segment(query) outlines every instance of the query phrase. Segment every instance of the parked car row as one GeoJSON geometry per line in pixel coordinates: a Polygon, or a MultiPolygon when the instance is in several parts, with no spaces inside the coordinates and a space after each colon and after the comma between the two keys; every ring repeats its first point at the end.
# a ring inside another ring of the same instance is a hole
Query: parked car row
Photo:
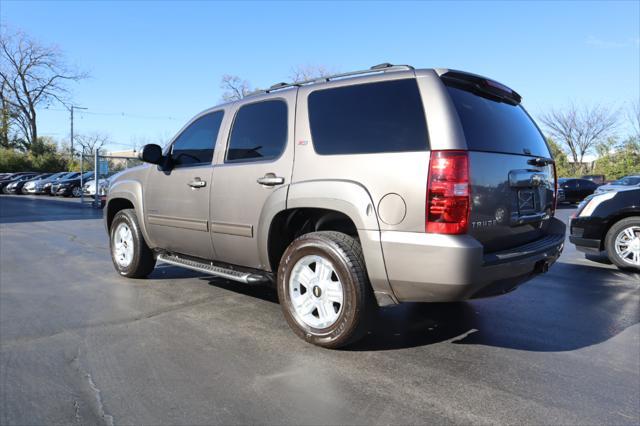
{"type": "MultiPolygon", "coordinates": [[[[33,172],[9,173],[0,174],[0,191],[7,194],[29,194],[40,195],[47,194],[52,196],[79,197],[84,193],[86,195],[95,195],[95,186],[94,171],[90,171],[83,174],[76,172],[43,173],[33,172]]],[[[100,176],[99,193],[104,195],[108,186],[109,178],[100,176]]]]}
{"type": "Polygon", "coordinates": [[[579,203],[592,194],[599,194],[611,191],[616,191],[622,189],[627,189],[636,187],[640,187],[640,175],[630,175],[604,185],[604,176],[598,175],[588,175],[581,178],[562,178],[558,179],[558,202],[579,203]]]}

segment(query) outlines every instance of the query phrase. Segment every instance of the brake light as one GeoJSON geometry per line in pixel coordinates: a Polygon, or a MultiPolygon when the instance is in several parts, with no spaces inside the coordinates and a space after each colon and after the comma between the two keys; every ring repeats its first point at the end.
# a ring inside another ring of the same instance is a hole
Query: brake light
{"type": "Polygon", "coordinates": [[[427,187],[426,208],[426,232],[444,234],[463,234],[467,232],[469,212],[470,208],[468,155],[466,151],[432,151],[431,155],[427,187]]]}

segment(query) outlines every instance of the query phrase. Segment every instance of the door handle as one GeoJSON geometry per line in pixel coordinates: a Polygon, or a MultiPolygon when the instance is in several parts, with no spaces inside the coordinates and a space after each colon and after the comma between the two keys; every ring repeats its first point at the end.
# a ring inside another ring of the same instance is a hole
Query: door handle
{"type": "Polygon", "coordinates": [[[196,178],[188,183],[188,187],[189,186],[193,188],[201,188],[206,186],[206,181],[201,180],[201,178],[197,177],[196,178]]]}
{"type": "Polygon", "coordinates": [[[276,176],[274,173],[267,173],[262,177],[257,179],[257,183],[261,184],[262,185],[271,186],[280,185],[284,183],[284,179],[285,178],[276,176]]]}

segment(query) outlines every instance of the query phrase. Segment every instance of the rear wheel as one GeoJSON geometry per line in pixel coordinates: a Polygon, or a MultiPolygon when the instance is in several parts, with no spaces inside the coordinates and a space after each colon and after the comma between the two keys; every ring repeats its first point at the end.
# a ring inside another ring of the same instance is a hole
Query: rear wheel
{"type": "Polygon", "coordinates": [[[74,187],[73,187],[71,192],[73,197],[80,198],[82,194],[82,189],[78,186],[74,187]]]}
{"type": "Polygon", "coordinates": [[[610,260],[618,267],[622,269],[627,269],[640,270],[640,217],[635,216],[623,219],[615,223],[608,232],[605,239],[605,246],[610,260]]]}
{"type": "Polygon", "coordinates": [[[141,232],[134,209],[123,209],[116,214],[110,228],[110,244],[112,261],[117,271],[123,276],[130,278],[142,278],[147,276],[153,271],[156,261],[151,250],[147,245],[141,232]]]}
{"type": "Polygon", "coordinates": [[[287,322],[297,335],[310,343],[329,348],[337,348],[353,342],[362,337],[366,330],[371,315],[375,309],[360,244],[348,235],[332,231],[325,231],[306,234],[293,241],[282,257],[278,272],[278,296],[287,322]]]}

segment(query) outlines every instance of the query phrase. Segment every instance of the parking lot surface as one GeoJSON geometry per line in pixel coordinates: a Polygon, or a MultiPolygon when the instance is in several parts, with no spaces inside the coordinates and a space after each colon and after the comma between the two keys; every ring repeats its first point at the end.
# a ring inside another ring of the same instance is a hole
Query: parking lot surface
{"type": "MultiPolygon", "coordinates": [[[[232,283],[160,264],[148,280],[130,280],[119,277],[113,269],[100,211],[73,202],[41,197],[0,196],[0,424],[213,424],[263,423],[280,424],[414,424],[419,423],[640,424],[640,274],[621,272],[610,265],[588,261],[568,243],[559,261],[549,272],[502,297],[453,304],[409,304],[382,309],[369,335],[356,346],[344,350],[325,350],[302,342],[288,329],[273,290],[232,283]]],[[[574,208],[560,208],[559,217],[566,221],[574,208]]]]}

